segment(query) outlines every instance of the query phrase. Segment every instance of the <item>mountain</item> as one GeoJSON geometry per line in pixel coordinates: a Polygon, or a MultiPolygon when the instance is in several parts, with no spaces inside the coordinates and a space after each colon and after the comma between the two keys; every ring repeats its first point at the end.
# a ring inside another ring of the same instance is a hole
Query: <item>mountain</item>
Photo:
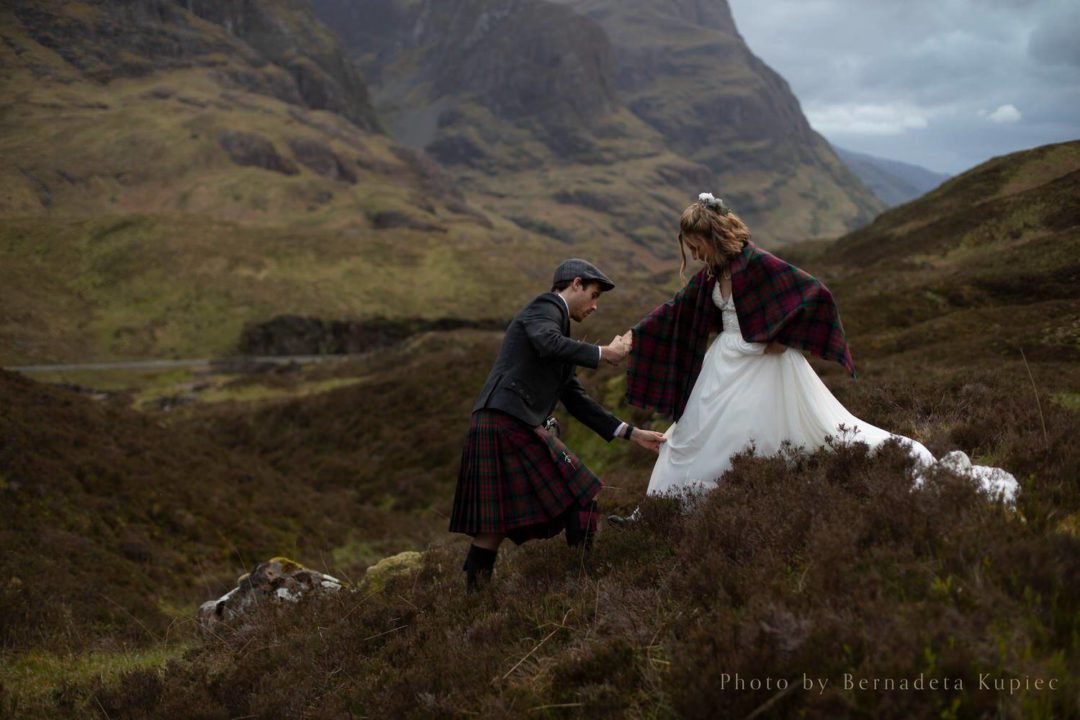
{"type": "Polygon", "coordinates": [[[363,77],[307,3],[292,0],[228,4],[163,0],[72,3],[55,0],[19,0],[0,9],[0,70],[4,78],[6,109],[0,117],[0,285],[0,360],[6,364],[141,357],[225,355],[235,351],[244,325],[292,312],[317,317],[503,317],[492,299],[518,302],[547,280],[551,258],[566,254],[565,241],[522,226],[474,203],[457,181],[429,157],[397,144],[380,131],[363,77]]]}
{"type": "Polygon", "coordinates": [[[919,166],[847,150],[833,146],[837,155],[874,193],[880,200],[890,207],[902,204],[929,192],[952,176],[934,172],[919,166]]]}
{"type": "Polygon", "coordinates": [[[870,220],[882,206],[811,129],[786,83],[750,52],[736,30],[725,0],[642,2],[525,0],[509,3],[474,0],[453,3],[395,0],[314,0],[319,15],[340,33],[371,83],[373,99],[392,136],[405,143],[429,151],[475,192],[528,199],[513,212],[532,212],[565,233],[599,232],[611,243],[629,239],[668,258],[674,216],[701,190],[711,189],[730,200],[765,241],[774,243],[837,234],[870,220]]]}
{"type": "Polygon", "coordinates": [[[754,55],[738,32],[726,0],[559,0],[602,24],[615,46],[619,93],[630,110],[662,135],[666,145],[685,157],[707,166],[714,175],[718,194],[729,199],[759,237],[770,243],[838,235],[870,220],[882,206],[836,157],[828,143],[811,129],[786,81],[754,55]]]}

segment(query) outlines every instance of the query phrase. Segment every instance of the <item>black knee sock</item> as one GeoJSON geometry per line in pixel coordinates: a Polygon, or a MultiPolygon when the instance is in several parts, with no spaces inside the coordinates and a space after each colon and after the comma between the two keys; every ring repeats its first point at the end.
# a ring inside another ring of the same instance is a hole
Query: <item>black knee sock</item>
{"type": "Polygon", "coordinates": [[[570,547],[577,547],[583,544],[587,550],[591,548],[596,530],[598,511],[598,503],[593,499],[586,507],[574,506],[567,512],[566,537],[567,542],[570,547]]]}
{"type": "Polygon", "coordinates": [[[471,545],[462,569],[467,573],[466,581],[468,591],[476,591],[481,583],[485,583],[490,580],[497,555],[497,551],[479,547],[475,545],[471,545]]]}

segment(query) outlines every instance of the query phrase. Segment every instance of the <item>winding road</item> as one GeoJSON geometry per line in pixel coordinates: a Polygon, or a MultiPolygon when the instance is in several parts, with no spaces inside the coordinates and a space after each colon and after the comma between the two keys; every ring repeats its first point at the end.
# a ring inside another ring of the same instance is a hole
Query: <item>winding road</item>
{"type": "Polygon", "coordinates": [[[214,365],[247,364],[253,363],[288,364],[293,363],[302,364],[349,359],[352,355],[304,355],[300,356],[246,356],[219,358],[157,360],[100,363],[15,366],[4,366],[5,370],[23,373],[124,370],[133,369],[163,369],[183,367],[206,367],[214,365]]]}

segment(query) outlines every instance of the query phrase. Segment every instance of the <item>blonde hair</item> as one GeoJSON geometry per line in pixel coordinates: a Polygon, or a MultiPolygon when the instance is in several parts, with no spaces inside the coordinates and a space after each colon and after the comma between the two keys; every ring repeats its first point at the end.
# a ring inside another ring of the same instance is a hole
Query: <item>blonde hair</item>
{"type": "Polygon", "coordinates": [[[711,270],[721,267],[740,254],[751,237],[751,233],[743,221],[730,210],[722,213],[707,206],[701,201],[692,204],[683,211],[680,220],[680,229],[678,237],[682,261],[679,274],[685,282],[686,257],[684,236],[691,235],[704,239],[706,244],[706,262],[711,270]]]}

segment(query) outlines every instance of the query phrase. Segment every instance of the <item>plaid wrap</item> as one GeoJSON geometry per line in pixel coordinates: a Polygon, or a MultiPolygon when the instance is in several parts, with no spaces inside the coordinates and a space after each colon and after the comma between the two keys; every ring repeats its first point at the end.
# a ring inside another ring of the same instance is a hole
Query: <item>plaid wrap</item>
{"type": "MultiPolygon", "coordinates": [[[[748,242],[739,257],[731,262],[732,291],[743,337],[748,342],[766,343],[775,341],[804,350],[824,359],[838,361],[854,378],[855,370],[836,305],[829,290],[814,277],[748,242]]],[[[655,410],[676,420],[680,417],[701,369],[710,330],[722,330],[721,314],[711,299],[715,281],[703,268],[668,302],[658,307],[634,328],[634,340],[627,367],[627,400],[632,405],[655,410]]]]}
{"type": "Polygon", "coordinates": [[[540,428],[531,428],[519,420],[499,411],[481,410],[473,414],[462,457],[449,528],[451,532],[459,532],[474,536],[481,533],[503,534],[519,544],[526,540],[554,537],[567,526],[567,511],[586,512],[592,507],[592,500],[602,488],[602,482],[557,438],[540,428]]]}

